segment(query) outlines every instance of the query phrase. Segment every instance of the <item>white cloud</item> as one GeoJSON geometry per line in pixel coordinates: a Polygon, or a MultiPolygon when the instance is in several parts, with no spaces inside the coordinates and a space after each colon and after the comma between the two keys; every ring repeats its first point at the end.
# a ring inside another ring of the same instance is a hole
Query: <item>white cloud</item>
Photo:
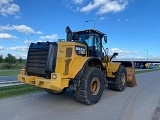
{"type": "Polygon", "coordinates": [[[96,9],[97,10],[96,14],[103,14],[111,12],[119,12],[125,9],[128,3],[128,0],[93,0],[92,2],[88,3],[88,4],[87,6],[83,6],[80,10],[80,12],[89,12],[96,9]]]}
{"type": "Polygon", "coordinates": [[[116,53],[114,52],[121,53],[125,51],[118,48],[112,48],[110,49],[112,53],[116,53]]]}
{"type": "Polygon", "coordinates": [[[44,34],[40,31],[36,31],[38,32],[34,32],[37,34],[44,34]]]}
{"type": "Polygon", "coordinates": [[[27,46],[15,46],[17,47],[13,47],[7,48],[8,50],[21,52],[25,52],[29,49],[28,48],[27,46]]]}
{"type": "Polygon", "coordinates": [[[20,19],[22,17],[17,15],[13,18],[18,19],[20,19]]]}
{"type": "Polygon", "coordinates": [[[44,34],[40,31],[34,31],[32,28],[25,25],[12,25],[12,26],[8,24],[9,25],[4,26],[0,26],[0,31],[4,31],[15,30],[22,33],[29,34],[44,34]]]}
{"type": "Polygon", "coordinates": [[[4,48],[3,46],[0,46],[0,51],[5,49],[4,48]]]}
{"type": "Polygon", "coordinates": [[[25,33],[28,34],[33,34],[34,32],[34,30],[32,28],[25,25],[13,25],[13,27],[12,25],[13,29],[18,31],[19,32],[25,33]]]}
{"type": "Polygon", "coordinates": [[[19,58],[26,59],[27,57],[27,53],[19,53],[14,55],[18,60],[19,58]]]}
{"type": "Polygon", "coordinates": [[[116,48],[112,48],[110,49],[112,53],[117,52],[117,53],[126,54],[126,53],[131,54],[135,54],[139,52],[134,51],[130,51],[123,49],[116,48]]]}
{"type": "Polygon", "coordinates": [[[25,39],[24,44],[30,45],[31,41],[30,40],[26,40],[25,39]]]}
{"type": "Polygon", "coordinates": [[[74,0],[72,1],[76,4],[81,4],[85,1],[83,0],[74,0]]]}
{"type": "Polygon", "coordinates": [[[102,14],[112,12],[119,12],[125,9],[125,8],[128,3],[126,0],[113,1],[107,0],[105,0],[109,2],[107,2],[103,5],[101,6],[97,13],[98,14],[102,14]]]}
{"type": "Polygon", "coordinates": [[[104,14],[112,12],[117,13],[115,12],[119,12],[125,10],[129,0],[85,0],[87,1],[81,0],[64,0],[63,4],[67,7],[65,8],[68,8],[73,11],[76,12],[83,12],[85,13],[93,11],[97,14],[101,15],[104,14]],[[91,2],[88,2],[89,1],[91,2]]]}
{"type": "Polygon", "coordinates": [[[50,41],[55,40],[59,39],[58,38],[58,35],[56,34],[51,34],[53,35],[48,36],[50,35],[45,36],[41,36],[39,41],[48,40],[50,41]],[[41,39],[42,39],[43,40],[41,40],[41,39]]]}
{"type": "Polygon", "coordinates": [[[45,42],[42,40],[38,40],[35,42],[45,42]]]}
{"type": "Polygon", "coordinates": [[[106,18],[104,17],[100,17],[100,20],[104,20],[106,18]]]}
{"type": "Polygon", "coordinates": [[[16,15],[15,14],[20,12],[20,7],[16,4],[12,3],[15,1],[13,0],[0,0],[0,14],[4,16],[12,15],[16,15]]]}
{"type": "Polygon", "coordinates": [[[11,25],[8,25],[4,26],[0,26],[0,31],[11,30],[13,30],[13,27],[9,26],[11,25]]]}
{"type": "Polygon", "coordinates": [[[0,39],[19,39],[17,37],[7,33],[0,33],[0,39]]]}
{"type": "Polygon", "coordinates": [[[79,12],[80,8],[81,7],[78,7],[83,5],[82,2],[83,4],[84,0],[63,0],[62,4],[67,8],[75,12],[79,12]]]}
{"type": "Polygon", "coordinates": [[[110,53],[109,51],[110,54],[117,53],[118,53],[117,59],[118,58],[145,58],[145,55],[143,53],[135,51],[131,51],[123,49],[116,48],[113,48],[109,49],[110,53]]]}

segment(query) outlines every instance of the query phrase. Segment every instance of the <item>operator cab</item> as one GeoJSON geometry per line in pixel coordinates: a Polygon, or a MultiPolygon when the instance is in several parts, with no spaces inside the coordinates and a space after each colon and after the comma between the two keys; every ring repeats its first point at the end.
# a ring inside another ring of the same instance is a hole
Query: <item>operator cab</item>
{"type": "Polygon", "coordinates": [[[86,45],[88,50],[88,56],[92,56],[97,57],[104,58],[104,53],[102,51],[102,38],[104,37],[105,42],[107,42],[107,40],[105,34],[99,31],[91,29],[90,29],[88,30],[87,30],[75,32],[72,33],[72,40],[75,41],[82,43],[86,45]]]}

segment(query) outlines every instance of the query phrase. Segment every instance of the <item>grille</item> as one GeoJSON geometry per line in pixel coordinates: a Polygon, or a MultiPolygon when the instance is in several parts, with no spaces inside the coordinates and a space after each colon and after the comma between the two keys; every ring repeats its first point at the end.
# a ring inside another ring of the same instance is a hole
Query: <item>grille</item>
{"type": "Polygon", "coordinates": [[[65,54],[66,58],[65,63],[65,68],[64,75],[68,75],[69,69],[69,65],[72,59],[70,58],[72,55],[72,48],[66,48],[66,56],[65,54]]]}
{"type": "Polygon", "coordinates": [[[72,55],[72,48],[67,48],[66,51],[66,58],[73,56],[72,55]]]}
{"type": "Polygon", "coordinates": [[[57,43],[53,42],[39,42],[37,43],[31,43],[31,45],[30,45],[27,58],[26,69],[28,75],[40,76],[41,77],[50,78],[50,74],[53,72],[55,72],[55,68],[57,53],[57,43]]]}

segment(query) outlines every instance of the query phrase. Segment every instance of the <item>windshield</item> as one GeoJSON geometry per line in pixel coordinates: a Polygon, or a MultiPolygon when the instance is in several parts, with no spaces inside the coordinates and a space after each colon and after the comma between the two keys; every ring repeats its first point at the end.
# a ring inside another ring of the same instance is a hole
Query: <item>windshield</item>
{"type": "Polygon", "coordinates": [[[93,46],[94,46],[93,39],[95,38],[92,36],[84,35],[80,35],[79,40],[81,42],[88,45],[88,47],[93,46]]]}

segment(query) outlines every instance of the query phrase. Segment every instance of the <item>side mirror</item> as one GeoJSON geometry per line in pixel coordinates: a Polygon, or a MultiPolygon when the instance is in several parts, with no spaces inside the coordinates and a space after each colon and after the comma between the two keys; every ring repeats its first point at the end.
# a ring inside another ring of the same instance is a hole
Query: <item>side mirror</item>
{"type": "Polygon", "coordinates": [[[104,42],[107,43],[107,36],[104,36],[104,42]]]}
{"type": "Polygon", "coordinates": [[[118,56],[118,53],[114,53],[113,56],[114,57],[118,56]]]}
{"type": "Polygon", "coordinates": [[[110,62],[114,57],[118,56],[118,53],[114,53],[110,59],[110,62]]]}

